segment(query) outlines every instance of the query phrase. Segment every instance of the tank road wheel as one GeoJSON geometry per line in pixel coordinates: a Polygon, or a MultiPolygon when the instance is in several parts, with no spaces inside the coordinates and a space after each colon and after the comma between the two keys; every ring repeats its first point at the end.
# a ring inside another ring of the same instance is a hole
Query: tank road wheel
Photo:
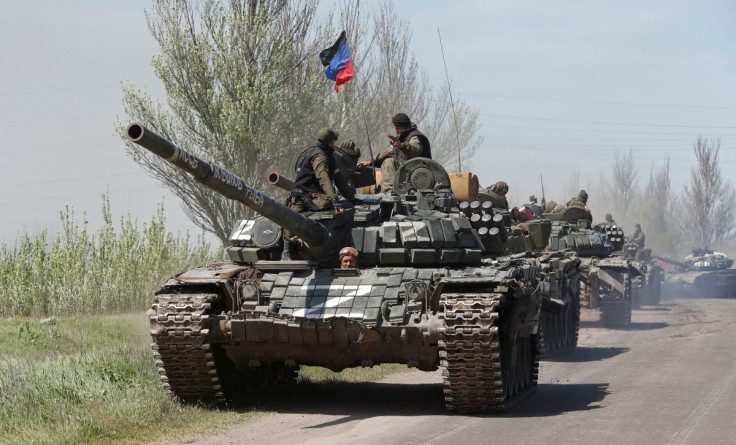
{"type": "Polygon", "coordinates": [[[181,294],[161,294],[155,296],[150,313],[150,332],[154,341],[152,345],[157,366],[163,385],[167,392],[188,403],[205,402],[223,402],[225,398],[215,364],[215,359],[211,350],[209,336],[211,304],[219,298],[218,294],[190,293],[181,294]]]}
{"type": "Polygon", "coordinates": [[[292,367],[288,366],[283,363],[271,363],[269,372],[270,374],[270,384],[276,387],[283,387],[281,388],[289,387],[297,383],[299,366],[292,367]]]}
{"type": "Polygon", "coordinates": [[[550,334],[547,332],[549,324],[548,317],[549,317],[548,313],[542,311],[539,324],[537,337],[537,349],[541,357],[547,357],[550,352],[549,349],[549,342],[548,338],[550,334]]]}
{"type": "Polygon", "coordinates": [[[513,344],[499,329],[499,311],[505,300],[505,294],[489,294],[443,294],[440,298],[440,316],[445,322],[439,343],[440,364],[443,368],[443,381],[446,407],[450,412],[504,412],[535,389],[538,366],[537,338],[518,338],[513,344]]]}
{"type": "Polygon", "coordinates": [[[559,327],[559,315],[560,314],[556,313],[549,314],[550,318],[551,332],[551,337],[550,346],[551,352],[555,351],[559,348],[560,344],[559,327]]]}
{"type": "Polygon", "coordinates": [[[568,338],[569,321],[568,321],[571,308],[569,303],[565,305],[564,310],[557,316],[559,320],[559,344],[558,349],[561,351],[567,349],[569,339],[568,338]]]}
{"type": "Polygon", "coordinates": [[[579,335],[581,304],[579,292],[573,292],[571,295],[571,300],[570,309],[568,313],[568,345],[571,350],[577,347],[579,335]]]}

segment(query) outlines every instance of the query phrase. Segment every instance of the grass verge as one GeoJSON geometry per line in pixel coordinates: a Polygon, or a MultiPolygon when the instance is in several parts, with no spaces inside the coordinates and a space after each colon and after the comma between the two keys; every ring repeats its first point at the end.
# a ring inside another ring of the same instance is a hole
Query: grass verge
{"type": "MultiPolygon", "coordinates": [[[[142,313],[112,316],[59,318],[56,324],[41,324],[38,319],[21,318],[0,320],[0,443],[55,444],[100,443],[129,444],[153,442],[163,440],[183,440],[213,432],[252,418],[263,411],[254,408],[220,409],[179,404],[164,393],[151,354],[147,320],[142,313]]],[[[402,365],[385,365],[367,369],[350,369],[337,374],[322,368],[304,367],[298,380],[303,383],[361,382],[374,381],[407,368],[402,365]]]]}

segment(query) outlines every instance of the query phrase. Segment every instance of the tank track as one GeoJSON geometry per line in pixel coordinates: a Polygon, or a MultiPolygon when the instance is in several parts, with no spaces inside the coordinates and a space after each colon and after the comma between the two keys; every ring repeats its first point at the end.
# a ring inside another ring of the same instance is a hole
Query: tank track
{"type": "Polygon", "coordinates": [[[210,313],[212,302],[218,298],[218,294],[204,293],[168,293],[155,296],[150,313],[150,330],[153,340],[152,346],[157,368],[166,391],[187,403],[206,402],[224,402],[225,398],[209,342],[210,313]]]}
{"type": "Polygon", "coordinates": [[[607,299],[601,298],[600,303],[600,319],[604,327],[611,328],[625,328],[630,326],[631,322],[631,300],[628,298],[623,298],[607,299]]]}
{"type": "Polygon", "coordinates": [[[450,412],[504,412],[533,392],[537,385],[539,357],[536,347],[536,338],[517,338],[516,362],[509,366],[504,366],[504,361],[510,361],[513,351],[504,351],[502,335],[499,330],[500,312],[505,295],[495,294],[443,294],[440,298],[440,307],[442,311],[439,315],[445,322],[439,343],[440,364],[443,368],[443,381],[446,406],[450,412]]]}
{"type": "Polygon", "coordinates": [[[659,278],[658,274],[653,273],[649,271],[646,276],[646,282],[647,286],[645,304],[650,305],[659,305],[661,297],[661,290],[662,284],[659,278]]]}
{"type": "Polygon", "coordinates": [[[540,357],[550,357],[554,355],[575,349],[578,342],[580,322],[580,303],[579,296],[574,296],[562,313],[553,313],[542,311],[537,338],[537,347],[540,357]]]}

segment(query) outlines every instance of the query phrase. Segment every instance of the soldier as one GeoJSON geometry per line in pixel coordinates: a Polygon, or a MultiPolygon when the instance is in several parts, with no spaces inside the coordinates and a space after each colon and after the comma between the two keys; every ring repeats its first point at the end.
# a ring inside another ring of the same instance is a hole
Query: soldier
{"type": "MultiPolygon", "coordinates": [[[[334,145],[339,135],[331,129],[323,128],[317,134],[318,144],[310,148],[302,161],[287,202],[290,209],[300,213],[311,211],[334,209],[337,213],[341,213],[345,210],[340,206],[338,196],[333,185],[335,173],[334,145]]],[[[290,231],[284,229],[284,247],[281,260],[290,260],[290,245],[293,240],[290,231]]],[[[348,144],[353,141],[346,141],[343,145],[348,144]]]]}
{"type": "Polygon", "coordinates": [[[580,190],[577,196],[572,198],[566,203],[566,207],[571,207],[571,206],[584,208],[588,215],[588,219],[589,225],[592,224],[593,218],[589,208],[587,205],[588,193],[584,190],[580,190]]]}
{"type": "Polygon", "coordinates": [[[630,237],[629,241],[635,244],[638,249],[643,249],[645,245],[645,234],[642,232],[640,224],[636,223],[634,227],[634,232],[630,237]]]}
{"type": "Polygon", "coordinates": [[[584,190],[580,190],[577,196],[570,199],[566,204],[567,207],[571,206],[586,207],[587,203],[588,195],[586,191],[584,190]]]}
{"type": "Polygon", "coordinates": [[[606,213],[605,218],[605,223],[607,224],[616,225],[616,223],[614,219],[612,218],[612,214],[610,213],[606,213]]]}
{"type": "Polygon", "coordinates": [[[534,212],[531,208],[524,206],[519,208],[515,207],[511,210],[511,216],[514,221],[518,223],[522,223],[537,218],[534,212]]]}
{"type": "Polygon", "coordinates": [[[352,247],[346,247],[341,250],[339,254],[340,258],[340,267],[344,269],[347,268],[357,268],[357,263],[358,253],[356,249],[352,247]]]}
{"type": "Polygon", "coordinates": [[[410,118],[404,113],[397,113],[392,119],[396,135],[388,135],[390,141],[391,147],[381,152],[371,161],[364,161],[359,164],[360,166],[374,165],[381,168],[382,179],[381,184],[381,192],[388,193],[393,191],[393,184],[397,169],[409,159],[420,157],[431,158],[431,150],[430,143],[427,137],[417,129],[416,124],[411,122],[410,118]]]}
{"type": "Polygon", "coordinates": [[[495,208],[505,210],[509,210],[509,205],[506,196],[509,190],[509,186],[506,182],[502,181],[498,181],[489,187],[486,192],[491,198],[492,203],[495,208]]]}

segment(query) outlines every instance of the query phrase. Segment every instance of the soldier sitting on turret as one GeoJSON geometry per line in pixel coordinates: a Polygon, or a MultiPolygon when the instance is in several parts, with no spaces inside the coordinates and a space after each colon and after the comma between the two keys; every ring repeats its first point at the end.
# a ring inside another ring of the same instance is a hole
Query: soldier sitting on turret
{"type": "Polygon", "coordinates": [[[605,224],[616,225],[616,222],[613,218],[611,213],[606,213],[605,218],[605,224]]]}
{"type": "MultiPolygon", "coordinates": [[[[300,213],[311,211],[327,210],[333,209],[340,214],[345,210],[340,206],[338,196],[333,183],[335,176],[335,169],[334,145],[339,135],[331,129],[325,128],[319,131],[317,135],[318,143],[307,152],[302,161],[287,201],[288,206],[293,210],[300,213]]],[[[281,260],[290,260],[290,244],[292,240],[291,232],[284,229],[284,247],[281,260]]],[[[343,142],[344,150],[354,149],[354,143],[350,140],[343,142]]]]}
{"type": "Polygon", "coordinates": [[[644,248],[645,244],[645,234],[642,232],[640,224],[636,223],[634,227],[634,233],[629,237],[629,242],[636,244],[638,249],[644,248]]]}
{"type": "Polygon", "coordinates": [[[509,205],[506,196],[509,190],[509,186],[506,182],[502,181],[498,181],[485,190],[485,193],[488,194],[493,205],[493,207],[502,210],[509,210],[509,205]]]}
{"type": "Polygon", "coordinates": [[[392,192],[395,184],[393,184],[397,169],[408,160],[417,157],[422,157],[431,159],[431,149],[429,140],[423,133],[418,130],[416,126],[405,113],[397,113],[392,119],[396,135],[389,135],[391,147],[381,152],[372,161],[364,161],[359,164],[361,166],[374,165],[381,168],[382,181],[381,182],[381,192],[386,193],[392,192]]]}
{"type": "Polygon", "coordinates": [[[587,205],[588,193],[584,190],[580,190],[577,196],[572,198],[566,203],[566,207],[571,207],[571,206],[584,208],[587,213],[587,217],[589,224],[592,224],[593,218],[589,208],[587,205]]]}

